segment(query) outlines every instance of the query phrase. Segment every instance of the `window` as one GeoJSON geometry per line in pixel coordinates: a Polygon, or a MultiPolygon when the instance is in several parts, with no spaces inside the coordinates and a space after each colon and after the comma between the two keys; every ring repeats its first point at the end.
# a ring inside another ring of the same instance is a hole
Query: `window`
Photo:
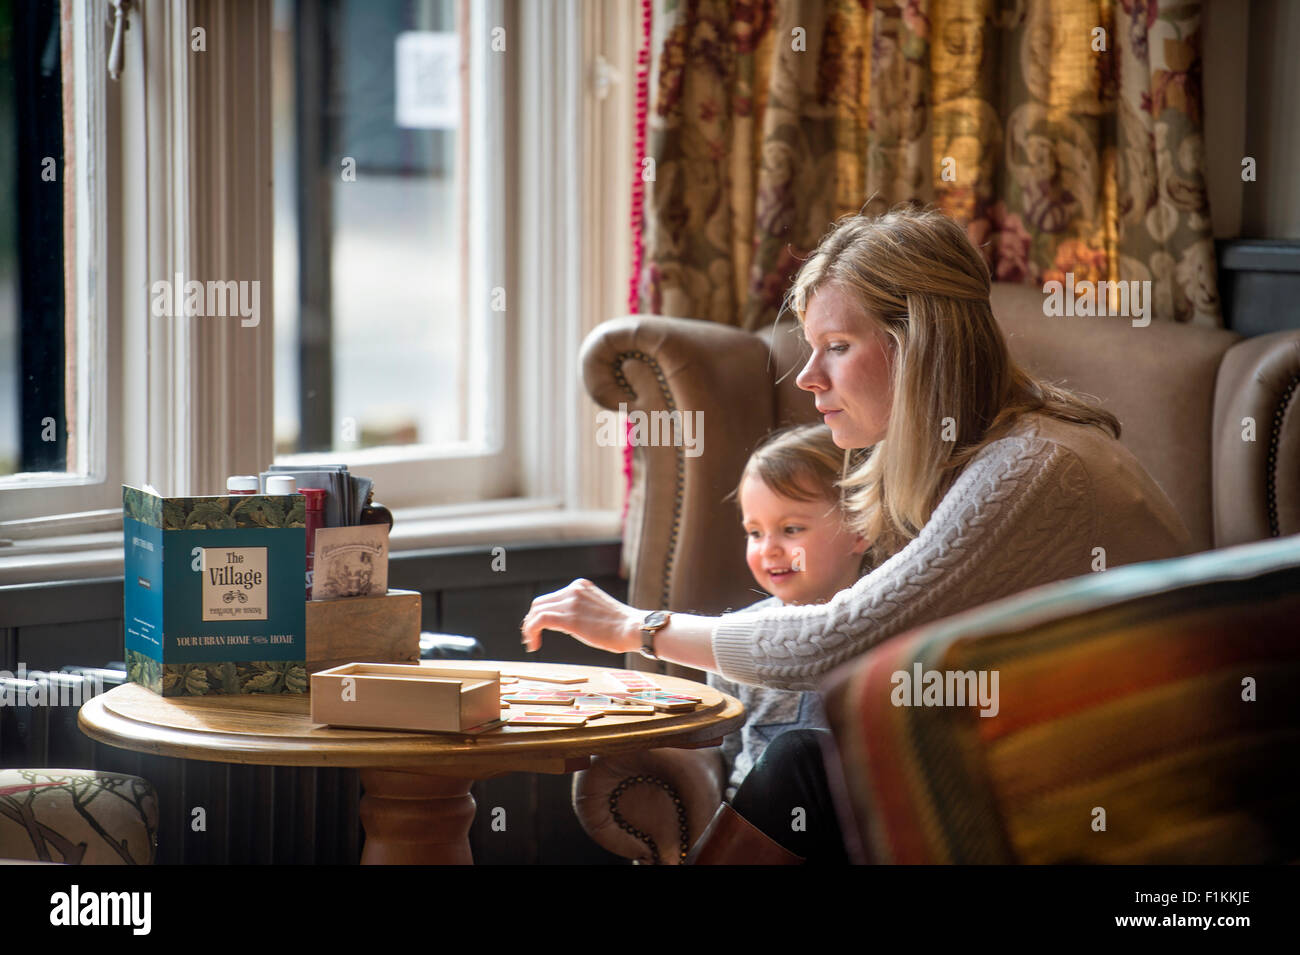
{"type": "MultiPolygon", "coordinates": [[[[581,388],[577,350],[586,331],[625,308],[634,10],[591,0],[429,0],[397,5],[345,0],[131,5],[117,83],[106,76],[113,8],[107,3],[66,3],[65,35],[50,41],[59,3],[0,1],[9,82],[15,82],[16,26],[25,16],[45,40],[22,43],[23,55],[59,101],[44,51],[59,51],[64,117],[44,132],[58,148],[60,215],[43,206],[47,226],[32,273],[65,299],[38,311],[52,332],[30,356],[24,351],[17,235],[33,235],[10,190],[0,223],[0,278],[12,344],[0,353],[0,414],[8,419],[9,474],[0,475],[0,537],[19,541],[0,553],[0,583],[59,575],[25,562],[30,554],[66,554],[76,576],[120,572],[120,485],[150,483],[166,494],[221,493],[226,475],[260,469],[276,458],[342,460],[375,480],[381,502],[402,510],[402,528],[422,528],[394,547],[524,538],[520,527],[548,525],[547,534],[612,532],[621,500],[619,449],[595,446],[594,407],[581,388]],[[260,287],[260,320],[156,308],[155,284],[179,275],[186,284],[260,287]],[[41,414],[66,424],[63,448],[23,457],[21,378],[30,374],[45,397],[64,395],[62,410],[41,414]]],[[[0,145],[0,186],[24,175],[20,149],[0,145]]],[[[0,84],[0,109],[16,110],[17,94],[0,84]]]]}
{"type": "Polygon", "coordinates": [[[375,477],[386,504],[437,503],[519,495],[517,460],[506,448],[509,342],[505,325],[511,289],[501,231],[488,243],[476,241],[475,222],[505,222],[509,215],[499,170],[510,115],[505,86],[508,43],[507,5],[431,0],[399,5],[350,0],[278,0],[273,51],[275,154],[275,449],[278,461],[343,460],[375,477]]]}
{"type": "Polygon", "coordinates": [[[0,0],[0,147],[0,537],[22,539],[60,529],[112,526],[114,507],[120,506],[120,455],[109,438],[120,405],[119,390],[110,373],[112,352],[119,338],[110,332],[113,306],[105,294],[114,259],[105,242],[105,157],[117,141],[103,119],[116,90],[87,81],[103,69],[104,10],[97,5],[73,4],[61,26],[59,0],[0,0]]]}

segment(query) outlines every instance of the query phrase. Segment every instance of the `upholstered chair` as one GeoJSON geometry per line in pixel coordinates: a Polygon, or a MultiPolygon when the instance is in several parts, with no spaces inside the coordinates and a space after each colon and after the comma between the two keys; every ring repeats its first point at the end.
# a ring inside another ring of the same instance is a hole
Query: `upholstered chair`
{"type": "MultiPolygon", "coordinates": [[[[1033,373],[1094,396],[1122,422],[1121,440],[1163,488],[1180,513],[1199,551],[1300,532],[1300,332],[1285,332],[1244,339],[1231,331],[1165,323],[1136,327],[1126,318],[1046,317],[1039,289],[996,283],[992,307],[1015,358],[1033,373]]],[[[759,598],[745,562],[735,505],[725,501],[755,443],[776,426],[818,420],[811,396],[794,385],[806,348],[792,319],[757,332],[684,318],[638,315],[608,320],[589,335],[581,350],[585,386],[598,404],[611,410],[703,412],[697,447],[637,446],[623,546],[632,607],[715,614],[746,606],[759,598]]],[[[700,750],[670,761],[598,760],[574,779],[574,806],[584,827],[602,845],[631,859],[678,862],[683,818],[690,843],[722,799],[724,767],[716,751],[700,750]]],[[[666,671],[702,679],[698,672],[669,666],[666,671]]],[[[627,665],[641,668],[647,663],[634,655],[627,665]]]]}

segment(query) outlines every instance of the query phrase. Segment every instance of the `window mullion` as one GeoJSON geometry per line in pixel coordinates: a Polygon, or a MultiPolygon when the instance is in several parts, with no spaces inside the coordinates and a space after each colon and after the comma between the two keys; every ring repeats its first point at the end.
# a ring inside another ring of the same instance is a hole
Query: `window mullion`
{"type": "Polygon", "coordinates": [[[272,4],[267,0],[233,4],[219,0],[189,0],[188,105],[188,247],[193,279],[206,283],[205,316],[189,320],[192,337],[188,356],[194,378],[188,390],[193,400],[189,426],[192,493],[224,493],[226,476],[232,473],[256,473],[273,458],[273,209],[271,87],[272,4]],[[202,26],[207,32],[205,51],[195,50],[193,29],[202,26]],[[238,302],[237,314],[223,314],[234,300],[238,302]],[[222,283],[214,297],[211,282],[222,283]]]}
{"type": "MultiPolygon", "coordinates": [[[[272,202],[270,100],[270,3],[223,4],[212,0],[189,0],[184,4],[142,4],[143,136],[128,148],[127,168],[144,177],[135,209],[143,207],[145,308],[141,310],[138,279],[129,312],[136,320],[125,363],[139,389],[134,403],[145,415],[134,420],[147,423],[148,440],[136,448],[127,474],[134,482],[149,482],[166,494],[223,494],[225,475],[258,471],[272,459],[272,306],[271,283],[272,202]]],[[[130,77],[130,49],[124,81],[130,77]]]]}

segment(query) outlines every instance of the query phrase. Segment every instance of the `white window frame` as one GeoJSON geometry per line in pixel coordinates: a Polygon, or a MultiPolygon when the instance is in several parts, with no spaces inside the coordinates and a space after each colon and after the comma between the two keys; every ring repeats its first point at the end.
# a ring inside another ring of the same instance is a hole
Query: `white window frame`
{"type": "Polygon", "coordinates": [[[111,158],[120,142],[113,120],[119,103],[117,85],[106,83],[106,45],[100,41],[107,28],[107,4],[72,4],[69,37],[64,37],[63,48],[71,53],[73,143],[66,152],[60,182],[71,170],[74,187],[72,236],[65,236],[63,259],[74,268],[74,302],[64,304],[72,316],[66,347],[73,353],[73,400],[65,415],[69,422],[67,472],[29,472],[0,477],[0,539],[23,541],[55,534],[91,531],[120,524],[122,453],[117,437],[122,405],[122,382],[114,371],[121,356],[120,306],[110,295],[110,279],[119,261],[116,247],[105,240],[121,211],[112,200],[117,175],[111,158]]]}
{"type": "MultiPolygon", "coordinates": [[[[120,483],[150,483],[169,494],[219,493],[228,474],[253,472],[272,460],[273,436],[270,152],[270,3],[224,4],[219,0],[134,5],[119,90],[106,80],[107,4],[86,2],[75,5],[87,91],[96,90],[108,148],[118,158],[108,182],[87,178],[86,214],[97,216],[107,268],[92,271],[101,286],[78,294],[78,306],[105,303],[96,317],[105,359],[84,404],[107,403],[106,425],[99,433],[105,470],[95,484],[109,506],[95,513],[50,515],[29,545],[0,549],[0,584],[121,574],[120,483]],[[189,278],[262,276],[262,326],[251,330],[149,318],[149,282],[179,269],[189,278]],[[218,21],[235,30],[241,43],[209,44],[209,58],[226,48],[230,58],[206,80],[191,72],[187,51],[189,24],[218,21]],[[266,162],[266,192],[232,188],[226,153],[266,162]],[[193,157],[204,156],[213,190],[190,190],[193,157]],[[251,115],[234,115],[228,104],[260,85],[251,115]],[[242,134],[241,152],[213,147],[242,134]]],[[[495,423],[502,453],[514,458],[512,495],[470,502],[405,496],[410,489],[436,489],[431,473],[478,492],[493,475],[454,467],[454,458],[385,462],[372,451],[322,455],[376,479],[380,499],[397,505],[393,550],[476,543],[617,536],[622,502],[621,449],[596,447],[596,406],[582,389],[577,355],[583,336],[603,320],[626,313],[628,221],[637,21],[630,5],[583,1],[468,4],[474,16],[492,19],[493,7],[512,14],[506,42],[517,53],[518,141],[503,154],[531,160],[494,170],[518,199],[518,229],[484,221],[473,235],[480,253],[494,248],[515,273],[503,282],[474,280],[478,309],[501,324],[496,346],[515,369],[506,390],[509,413],[495,423]],[[486,300],[496,283],[509,289],[505,317],[491,313],[486,300]]],[[[86,511],[85,483],[39,490],[68,491],[66,511],[86,511]]]]}

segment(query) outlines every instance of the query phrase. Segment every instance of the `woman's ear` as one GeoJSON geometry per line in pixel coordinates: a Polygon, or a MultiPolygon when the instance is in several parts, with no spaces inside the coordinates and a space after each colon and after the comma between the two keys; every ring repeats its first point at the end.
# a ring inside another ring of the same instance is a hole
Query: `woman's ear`
{"type": "Polygon", "coordinates": [[[863,554],[870,548],[870,542],[862,535],[855,535],[855,543],[851,551],[854,554],[863,554]]]}

